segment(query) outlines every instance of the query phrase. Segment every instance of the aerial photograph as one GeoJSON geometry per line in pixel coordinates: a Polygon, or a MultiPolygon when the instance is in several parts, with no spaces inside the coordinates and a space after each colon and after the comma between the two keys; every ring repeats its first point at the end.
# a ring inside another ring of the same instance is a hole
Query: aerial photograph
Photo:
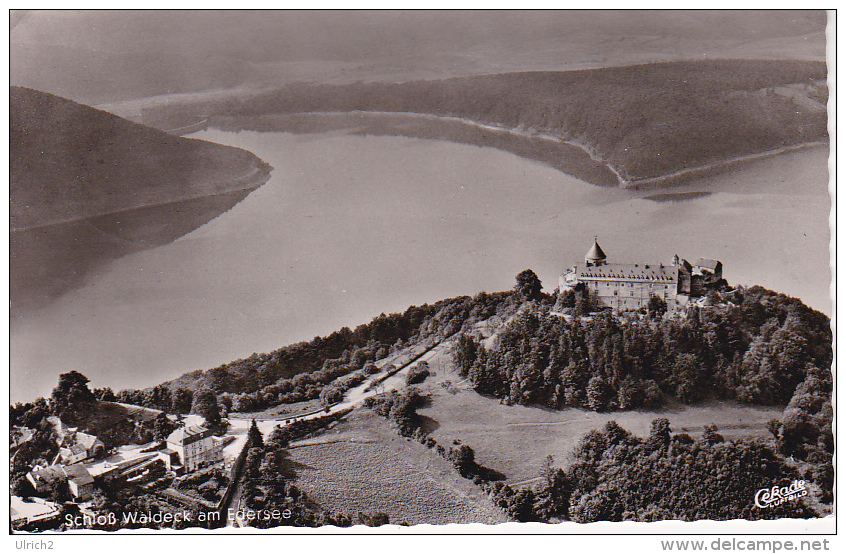
{"type": "Polygon", "coordinates": [[[803,523],[834,531],[833,286],[830,91],[833,12],[808,10],[9,10],[9,333],[10,533],[37,540],[58,534],[282,533],[295,527],[349,533],[425,528],[432,532],[538,529],[572,534],[592,523],[660,530],[666,525],[803,523]]]}

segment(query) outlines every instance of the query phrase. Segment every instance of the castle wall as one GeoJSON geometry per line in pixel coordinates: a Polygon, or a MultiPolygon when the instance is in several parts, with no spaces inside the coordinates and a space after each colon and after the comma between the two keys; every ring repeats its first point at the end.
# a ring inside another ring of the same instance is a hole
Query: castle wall
{"type": "Polygon", "coordinates": [[[672,308],[676,300],[676,283],[623,280],[599,279],[595,280],[591,279],[583,282],[601,301],[604,305],[619,310],[635,310],[646,306],[651,296],[655,296],[664,300],[668,303],[668,308],[672,308]]]}

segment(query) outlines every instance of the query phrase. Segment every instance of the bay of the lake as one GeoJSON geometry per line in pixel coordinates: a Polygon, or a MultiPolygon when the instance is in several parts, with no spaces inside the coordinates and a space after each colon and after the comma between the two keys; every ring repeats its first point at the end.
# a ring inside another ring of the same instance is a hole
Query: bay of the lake
{"type": "Polygon", "coordinates": [[[667,262],[676,254],[692,261],[699,257],[720,258],[729,284],[761,285],[796,297],[830,315],[828,149],[820,146],[750,162],[728,172],[687,183],[672,192],[688,192],[683,201],[653,201],[642,197],[656,193],[593,186],[544,165],[498,150],[434,140],[388,136],[361,136],[340,132],[308,134],[208,131],[191,136],[247,149],[275,167],[270,180],[229,211],[171,244],[120,258],[87,279],[87,284],[38,310],[12,319],[10,324],[11,394],[13,402],[49,394],[60,373],[75,369],[91,378],[90,387],[140,388],[223,363],[369,321],[374,316],[449,297],[510,289],[521,269],[534,268],[548,293],[556,287],[558,274],[582,258],[596,235],[611,262],[667,262]]]}

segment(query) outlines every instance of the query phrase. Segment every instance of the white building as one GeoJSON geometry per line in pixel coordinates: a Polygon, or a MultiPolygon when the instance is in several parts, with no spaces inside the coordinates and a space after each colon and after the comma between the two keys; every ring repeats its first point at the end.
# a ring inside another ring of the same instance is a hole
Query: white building
{"type": "Polygon", "coordinates": [[[176,452],[183,466],[188,473],[201,467],[218,462],[223,460],[221,444],[213,436],[211,431],[199,425],[190,425],[178,429],[171,433],[166,440],[168,448],[176,452]]]}

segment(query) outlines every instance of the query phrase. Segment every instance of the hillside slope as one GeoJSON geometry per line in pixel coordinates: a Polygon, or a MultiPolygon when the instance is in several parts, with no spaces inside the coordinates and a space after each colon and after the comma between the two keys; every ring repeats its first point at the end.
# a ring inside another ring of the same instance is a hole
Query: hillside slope
{"type": "Polygon", "coordinates": [[[242,117],[244,128],[267,130],[267,115],[318,112],[402,112],[455,118],[508,130],[530,138],[540,135],[580,145],[616,173],[622,186],[631,186],[742,157],[827,139],[827,104],[826,65],[820,62],[781,60],[711,60],[659,63],[576,71],[545,71],[497,74],[427,81],[410,81],[402,83],[295,84],[257,95],[214,101],[201,99],[188,105],[176,103],[149,110],[145,117],[161,121],[191,114],[197,119],[222,115],[242,117]]]}
{"type": "Polygon", "coordinates": [[[12,303],[16,307],[18,301],[60,293],[98,263],[121,255],[169,242],[226,211],[267,180],[271,168],[256,156],[240,149],[170,135],[43,92],[11,86],[10,93],[10,207],[12,303]]]}

